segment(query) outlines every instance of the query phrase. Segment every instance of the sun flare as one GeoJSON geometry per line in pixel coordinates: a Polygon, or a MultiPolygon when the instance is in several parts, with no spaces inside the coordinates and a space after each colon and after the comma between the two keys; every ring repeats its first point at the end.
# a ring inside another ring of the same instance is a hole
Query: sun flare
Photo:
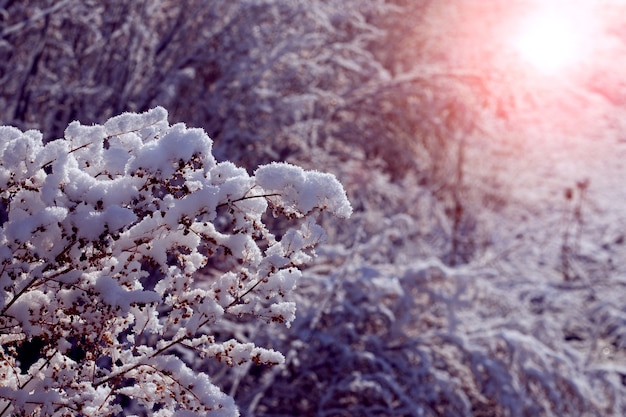
{"type": "Polygon", "coordinates": [[[562,10],[538,10],[523,21],[518,34],[514,42],[515,47],[522,60],[544,74],[554,75],[576,64],[584,58],[585,45],[589,42],[586,21],[580,17],[580,13],[576,14],[562,10]]]}

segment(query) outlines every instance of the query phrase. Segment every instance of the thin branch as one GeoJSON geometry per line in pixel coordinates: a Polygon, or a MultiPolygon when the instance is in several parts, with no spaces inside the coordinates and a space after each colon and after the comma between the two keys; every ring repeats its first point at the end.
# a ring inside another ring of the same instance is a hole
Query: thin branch
{"type": "Polygon", "coordinates": [[[266,194],[247,196],[242,197],[234,200],[219,204],[215,207],[220,208],[238,202],[250,199],[263,197],[264,198],[272,197],[277,196],[281,196],[281,194],[279,193],[269,193],[271,194],[266,194]]]}
{"type": "MultiPolygon", "coordinates": [[[[0,315],[5,315],[9,308],[40,279],[44,277],[35,277],[10,300],[2,310],[0,313],[0,315]]],[[[72,269],[69,265],[64,269],[56,272],[49,277],[45,278],[47,280],[53,279],[62,275],[68,272],[72,269]]]]}
{"type": "Polygon", "coordinates": [[[47,9],[42,10],[35,14],[31,17],[25,20],[10,27],[4,29],[0,34],[0,38],[4,38],[8,35],[12,33],[22,29],[33,23],[54,13],[58,11],[67,5],[71,0],[66,0],[52,6],[47,9]]]}
{"type": "MultiPolygon", "coordinates": [[[[130,129],[132,130],[116,133],[102,138],[102,141],[107,140],[113,137],[127,134],[131,133],[135,133],[147,127],[155,126],[154,125],[159,122],[157,122],[150,124],[141,127],[137,129],[130,129]]],[[[70,149],[67,153],[70,154],[79,150],[87,147],[95,143],[101,139],[96,139],[98,140],[88,143],[86,143],[75,148],[70,149]]],[[[54,161],[54,159],[43,164],[39,169],[43,169],[52,164],[54,161]]]]}
{"type": "MultiPolygon", "coordinates": [[[[94,384],[94,388],[100,386],[110,381],[121,377],[129,372],[138,368],[142,366],[151,366],[144,363],[137,363],[126,369],[114,374],[110,375],[94,384]]],[[[163,353],[176,345],[181,343],[185,340],[189,338],[189,336],[185,334],[185,335],[178,338],[172,341],[156,351],[152,353],[149,357],[149,360],[163,353]]],[[[197,328],[200,328],[209,323],[209,322],[214,318],[210,317],[201,323],[197,328]]]]}

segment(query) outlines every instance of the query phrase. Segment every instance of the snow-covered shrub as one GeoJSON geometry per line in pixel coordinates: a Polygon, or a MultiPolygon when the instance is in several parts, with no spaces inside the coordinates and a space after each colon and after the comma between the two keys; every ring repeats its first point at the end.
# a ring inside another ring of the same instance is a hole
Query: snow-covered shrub
{"type": "Polygon", "coordinates": [[[232,399],[213,384],[207,374],[196,371],[175,352],[193,353],[194,361],[216,361],[229,365],[283,363],[281,353],[232,339],[218,341],[211,330],[217,322],[249,317],[289,325],[295,318],[295,304],[285,299],[301,277],[300,267],[311,259],[313,248],[325,238],[324,230],[315,222],[315,214],[322,211],[348,218],[352,210],[341,185],[332,175],[276,163],[259,167],[252,176],[230,162],[217,163],[212,154],[212,141],[202,129],[189,129],[183,124],[169,125],[165,109],[156,108],[142,114],[124,113],[100,125],[86,126],[74,121],[65,129],[65,138],[43,144],[41,132],[0,127],[0,195],[2,208],[0,242],[0,415],[74,415],[107,416],[120,412],[122,402],[156,416],[189,415],[233,416],[239,414],[232,399]],[[279,238],[266,227],[263,216],[269,209],[276,216],[287,217],[279,238]],[[195,279],[201,269],[203,280],[195,279]]]}
{"type": "Polygon", "coordinates": [[[372,16],[387,13],[387,2],[382,0],[330,0],[321,2],[272,0],[256,1],[243,0],[230,10],[228,27],[214,36],[212,54],[201,57],[207,62],[196,70],[196,78],[204,85],[210,85],[210,94],[197,88],[194,81],[185,91],[196,99],[180,109],[182,119],[202,124],[215,140],[216,156],[250,166],[273,160],[310,161],[322,150],[343,153],[344,160],[351,158],[353,149],[360,149],[364,142],[354,143],[364,133],[355,128],[354,117],[369,117],[381,123],[378,111],[357,113],[350,109],[350,115],[337,113],[367,85],[389,79],[388,75],[368,49],[369,42],[383,33],[372,22],[372,16]]]}
{"type": "Polygon", "coordinates": [[[561,274],[553,270],[555,263],[539,268],[540,259],[518,249],[507,257],[524,257],[515,261],[490,251],[470,264],[452,268],[439,261],[446,252],[445,215],[427,190],[388,182],[371,161],[362,165],[355,159],[340,166],[341,178],[356,211],[350,219],[333,229],[333,245],[323,244],[313,265],[305,270],[303,283],[292,295],[298,304],[298,317],[290,328],[261,328],[253,323],[226,323],[219,331],[286,353],[286,364],[265,370],[253,364],[218,375],[219,381],[249,416],[315,415],[320,416],[536,416],[622,416],[625,410],[626,378],[624,339],[624,308],[620,300],[620,283],[596,280],[584,287],[579,283],[563,288],[561,274]]]}
{"type": "MultiPolygon", "coordinates": [[[[450,268],[437,260],[418,261],[399,268],[347,262],[330,276],[312,274],[299,291],[304,298],[315,301],[301,310],[292,328],[272,340],[275,346],[286,353],[286,364],[263,372],[250,371],[232,391],[249,416],[313,415],[318,416],[395,416],[446,417],[508,416],[512,417],[551,416],[621,416],[626,410],[624,377],[626,368],[617,361],[591,359],[603,348],[579,348],[566,340],[561,328],[564,322],[558,315],[537,315],[531,312],[533,305],[483,267],[450,268]]],[[[620,313],[613,309],[611,319],[598,316],[597,320],[617,328],[620,313]]],[[[561,307],[567,306],[568,294],[553,294],[561,307]]],[[[257,333],[256,340],[262,340],[268,335],[257,333]]]]}
{"type": "Polygon", "coordinates": [[[344,97],[361,85],[386,75],[367,48],[368,42],[382,33],[371,23],[372,17],[386,12],[386,0],[331,0],[322,2],[270,0],[191,0],[183,3],[175,0],[153,0],[149,2],[121,2],[117,0],[103,0],[95,3],[78,0],[33,0],[1,4],[0,79],[4,87],[0,92],[0,123],[41,130],[47,139],[60,136],[68,123],[76,119],[89,123],[98,123],[123,111],[144,111],[157,105],[169,108],[171,118],[204,128],[216,142],[214,152],[218,157],[253,167],[260,161],[279,160],[296,153],[307,154],[308,146],[320,143],[333,123],[334,110],[343,106],[344,97]]]}

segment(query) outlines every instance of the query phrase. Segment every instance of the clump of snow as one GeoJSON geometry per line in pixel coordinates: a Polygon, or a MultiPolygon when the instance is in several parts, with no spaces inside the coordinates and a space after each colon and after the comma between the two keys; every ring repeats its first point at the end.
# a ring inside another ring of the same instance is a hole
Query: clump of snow
{"type": "Polygon", "coordinates": [[[275,163],[260,167],[255,172],[255,177],[259,185],[268,192],[280,194],[277,198],[290,214],[300,213],[306,214],[315,209],[326,210],[344,219],[351,215],[352,209],[342,186],[332,174],[322,173],[315,171],[306,171],[301,168],[285,163],[275,163]]]}
{"type": "Polygon", "coordinates": [[[93,289],[99,294],[102,301],[106,304],[125,314],[130,310],[131,306],[156,303],[161,300],[157,293],[143,290],[128,290],[123,288],[118,281],[111,277],[102,275],[97,278],[93,289]]]}

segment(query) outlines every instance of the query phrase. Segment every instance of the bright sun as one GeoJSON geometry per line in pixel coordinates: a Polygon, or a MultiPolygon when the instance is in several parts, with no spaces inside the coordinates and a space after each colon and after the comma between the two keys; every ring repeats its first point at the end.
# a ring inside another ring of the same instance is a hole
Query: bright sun
{"type": "Polygon", "coordinates": [[[537,10],[522,22],[517,36],[514,41],[514,47],[524,61],[546,75],[554,75],[574,65],[585,57],[586,45],[589,41],[588,36],[590,35],[586,29],[587,25],[581,13],[565,13],[564,9],[554,10],[545,8],[537,10]]]}

